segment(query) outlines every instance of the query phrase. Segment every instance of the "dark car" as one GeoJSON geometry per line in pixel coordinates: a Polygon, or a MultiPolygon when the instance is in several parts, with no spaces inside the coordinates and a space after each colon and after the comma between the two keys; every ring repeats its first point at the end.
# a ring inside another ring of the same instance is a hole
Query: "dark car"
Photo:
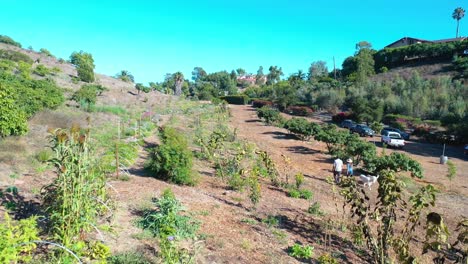
{"type": "Polygon", "coordinates": [[[350,131],[354,133],[358,133],[361,136],[368,136],[373,137],[374,135],[374,131],[366,125],[358,124],[351,128],[350,127],[350,131]]]}
{"type": "Polygon", "coordinates": [[[468,144],[464,146],[464,154],[467,155],[468,155],[468,144]]]}
{"type": "Polygon", "coordinates": [[[350,129],[356,125],[356,124],[353,120],[347,119],[343,121],[342,121],[340,125],[341,127],[350,129]]]}
{"type": "Polygon", "coordinates": [[[385,127],[387,128],[383,128],[382,132],[381,130],[381,135],[383,135],[383,132],[386,131],[396,132],[399,133],[404,140],[409,140],[410,136],[410,134],[400,130],[400,129],[395,128],[391,127],[385,127]]]}

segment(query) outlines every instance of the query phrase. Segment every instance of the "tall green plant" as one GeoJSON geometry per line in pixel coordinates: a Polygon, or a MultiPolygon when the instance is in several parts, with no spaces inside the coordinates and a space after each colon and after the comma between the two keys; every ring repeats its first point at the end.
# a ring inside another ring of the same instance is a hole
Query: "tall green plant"
{"type": "Polygon", "coordinates": [[[160,136],[162,143],[151,152],[150,160],[146,166],[151,172],[155,173],[155,177],[167,180],[174,183],[184,185],[193,185],[197,182],[192,172],[193,159],[193,155],[188,147],[188,143],[185,137],[179,133],[172,127],[163,127],[160,131],[160,136]]]}
{"type": "Polygon", "coordinates": [[[56,170],[57,178],[49,185],[44,188],[43,197],[44,204],[50,220],[50,230],[55,239],[61,242],[64,246],[73,248],[74,244],[81,240],[82,235],[92,229],[96,224],[97,217],[101,213],[103,208],[109,209],[103,205],[107,197],[105,185],[105,176],[99,173],[89,145],[89,133],[85,133],[75,126],[68,130],[64,129],[58,129],[52,132],[50,138],[55,156],[50,162],[53,164],[56,170]]]}

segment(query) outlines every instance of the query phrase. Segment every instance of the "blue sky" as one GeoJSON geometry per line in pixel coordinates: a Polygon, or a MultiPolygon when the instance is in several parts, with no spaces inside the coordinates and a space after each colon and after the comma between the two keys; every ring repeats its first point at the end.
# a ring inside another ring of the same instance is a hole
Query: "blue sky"
{"type": "MultiPolygon", "coordinates": [[[[325,60],[329,69],[333,69],[333,56],[339,69],[345,57],[354,54],[356,43],[362,40],[370,41],[375,49],[379,49],[392,42],[405,36],[427,39],[439,39],[455,37],[456,23],[450,16],[456,7],[468,8],[468,1],[438,0],[351,1],[347,0],[316,0],[300,1],[258,0],[216,1],[210,0],[188,1],[177,0],[151,1],[32,1],[0,0],[0,34],[7,35],[22,43],[23,47],[31,46],[36,50],[46,48],[58,57],[68,58],[72,52],[82,50],[92,53],[96,63],[96,72],[113,75],[124,69],[128,70],[134,75],[137,82],[162,81],[166,73],[182,71],[189,80],[194,66],[201,66],[208,72],[241,68],[253,73],[262,65],[266,73],[270,64],[282,67],[286,77],[300,69],[306,71],[312,61],[325,60]]],[[[468,21],[460,20],[460,35],[468,36],[468,21]]]]}

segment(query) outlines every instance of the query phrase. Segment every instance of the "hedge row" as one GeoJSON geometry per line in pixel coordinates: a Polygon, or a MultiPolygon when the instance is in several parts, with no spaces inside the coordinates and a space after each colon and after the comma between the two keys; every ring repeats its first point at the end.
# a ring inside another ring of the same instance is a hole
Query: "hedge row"
{"type": "Polygon", "coordinates": [[[224,96],[220,97],[221,100],[225,100],[227,103],[232,104],[240,105],[244,105],[248,103],[249,99],[246,95],[232,95],[228,96],[224,96]]]}
{"type": "Polygon", "coordinates": [[[468,39],[463,41],[445,43],[423,43],[400,47],[394,48],[385,48],[374,54],[375,65],[376,69],[380,69],[382,67],[396,67],[404,64],[406,60],[415,58],[416,59],[430,58],[431,59],[450,59],[457,54],[463,54],[464,50],[468,49],[468,39]]]}

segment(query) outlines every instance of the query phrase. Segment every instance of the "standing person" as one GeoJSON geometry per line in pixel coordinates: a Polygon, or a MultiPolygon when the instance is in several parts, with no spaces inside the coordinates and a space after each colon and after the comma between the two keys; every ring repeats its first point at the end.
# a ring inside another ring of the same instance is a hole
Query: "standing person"
{"type": "Polygon", "coordinates": [[[335,181],[338,184],[340,182],[341,172],[342,174],[343,161],[338,157],[334,160],[333,169],[333,173],[335,181]]]}
{"type": "Polygon", "coordinates": [[[347,161],[347,176],[353,176],[353,162],[351,158],[350,157],[347,161]]]}

